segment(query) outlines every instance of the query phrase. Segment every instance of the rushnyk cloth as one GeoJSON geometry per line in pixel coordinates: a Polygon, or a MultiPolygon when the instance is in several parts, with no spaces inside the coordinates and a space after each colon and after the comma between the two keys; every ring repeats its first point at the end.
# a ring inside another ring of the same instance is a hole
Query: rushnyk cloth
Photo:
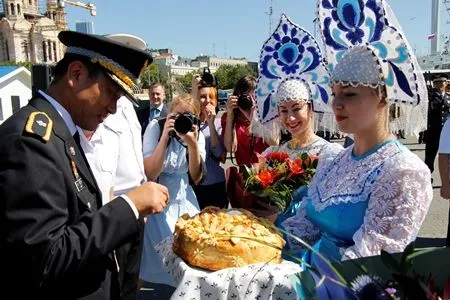
{"type": "Polygon", "coordinates": [[[158,254],[162,258],[163,264],[167,270],[175,279],[178,284],[176,289],[172,295],[171,300],[186,299],[194,300],[207,299],[217,299],[221,300],[236,299],[264,299],[291,300],[298,299],[295,289],[296,279],[296,274],[302,271],[300,265],[289,261],[283,261],[279,264],[275,264],[259,263],[237,268],[229,268],[217,271],[210,271],[190,266],[172,251],[173,237],[167,237],[156,246],[156,250],[158,254]]]}

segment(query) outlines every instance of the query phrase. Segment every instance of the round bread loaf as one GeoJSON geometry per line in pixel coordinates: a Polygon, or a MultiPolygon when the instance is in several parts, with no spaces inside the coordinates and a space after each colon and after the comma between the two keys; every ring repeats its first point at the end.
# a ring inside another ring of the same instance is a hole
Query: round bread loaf
{"type": "Polygon", "coordinates": [[[285,242],[276,228],[268,221],[257,217],[247,210],[241,209],[220,209],[216,207],[207,207],[198,214],[192,217],[186,214],[180,217],[176,223],[174,236],[173,251],[190,265],[214,271],[232,267],[240,267],[251,264],[263,262],[281,263],[281,250],[285,244],[285,242]]]}

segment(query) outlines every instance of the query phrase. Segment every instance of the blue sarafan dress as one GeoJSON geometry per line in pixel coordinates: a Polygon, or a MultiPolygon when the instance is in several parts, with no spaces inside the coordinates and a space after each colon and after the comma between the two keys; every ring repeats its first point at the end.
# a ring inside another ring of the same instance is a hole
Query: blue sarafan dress
{"type": "MultiPolygon", "coordinates": [[[[308,196],[304,198],[296,215],[284,221],[282,225],[285,230],[306,242],[331,262],[362,257],[378,255],[382,249],[391,253],[400,252],[415,239],[427,212],[433,196],[429,169],[420,158],[396,140],[390,140],[361,156],[353,156],[353,145],[337,154],[321,156],[316,174],[309,187],[308,196]]],[[[319,273],[337,279],[324,261],[313,251],[307,250],[291,236],[287,236],[287,242],[292,250],[302,257],[304,261],[317,269],[319,273]]],[[[346,299],[351,298],[347,291],[328,279],[317,290],[319,299],[346,299]]]]}
{"type": "MultiPolygon", "coordinates": [[[[341,145],[336,143],[330,143],[322,138],[318,137],[312,143],[306,146],[302,147],[296,147],[294,148],[289,145],[289,142],[285,143],[280,146],[271,146],[265,150],[262,154],[264,156],[270,153],[275,152],[284,152],[289,154],[290,159],[295,159],[303,153],[310,155],[315,155],[319,156],[325,152],[330,154],[339,152],[343,149],[341,145]]],[[[295,215],[299,207],[302,198],[307,195],[307,186],[302,187],[296,191],[290,205],[285,212],[279,214],[275,222],[275,226],[280,226],[283,221],[295,215]]]]}
{"type": "MultiPolygon", "coordinates": [[[[161,184],[167,187],[169,194],[169,203],[161,214],[152,214],[148,215],[144,233],[144,243],[141,262],[140,278],[149,282],[167,284],[176,286],[175,281],[162,264],[162,260],[158,255],[154,247],[165,238],[172,235],[174,231],[176,223],[179,217],[186,213],[192,216],[199,212],[199,206],[193,189],[189,182],[188,171],[187,150],[185,146],[175,139],[172,139],[168,145],[165,154],[162,170],[157,181],[161,184]]],[[[157,120],[153,119],[149,124],[144,134],[143,148],[144,158],[152,155],[159,141],[160,128],[157,120]]],[[[201,158],[205,160],[205,139],[200,130],[199,132],[198,145],[201,158]]]]}

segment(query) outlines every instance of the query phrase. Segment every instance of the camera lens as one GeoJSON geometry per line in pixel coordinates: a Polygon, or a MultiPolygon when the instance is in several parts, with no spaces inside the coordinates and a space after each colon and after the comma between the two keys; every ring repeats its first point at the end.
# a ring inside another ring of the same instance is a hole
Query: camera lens
{"type": "Polygon", "coordinates": [[[214,85],[214,78],[212,74],[208,73],[204,73],[202,76],[202,85],[205,87],[210,87],[214,85]]]}
{"type": "Polygon", "coordinates": [[[253,106],[253,102],[251,98],[247,95],[245,94],[243,94],[239,96],[238,101],[237,103],[240,108],[245,110],[251,108],[253,106]]]}
{"type": "Polygon", "coordinates": [[[188,133],[192,128],[193,125],[192,118],[184,114],[183,115],[179,115],[176,119],[174,125],[175,130],[179,133],[184,134],[188,133]]]}

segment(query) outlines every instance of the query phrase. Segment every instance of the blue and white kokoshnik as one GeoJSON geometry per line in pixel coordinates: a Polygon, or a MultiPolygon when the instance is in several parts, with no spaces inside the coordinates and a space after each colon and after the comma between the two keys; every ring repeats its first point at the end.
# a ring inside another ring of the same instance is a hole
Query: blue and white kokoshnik
{"type": "Polygon", "coordinates": [[[331,79],[332,83],[349,84],[355,86],[366,86],[375,87],[385,85],[388,99],[391,103],[396,103],[416,105],[422,100],[419,90],[418,77],[423,76],[413,63],[412,52],[406,40],[398,28],[391,25],[397,23],[396,19],[389,20],[390,16],[386,15],[385,10],[387,4],[382,0],[319,0],[318,15],[329,68],[332,74],[331,79]]]}
{"type": "Polygon", "coordinates": [[[318,45],[312,35],[291,21],[283,13],[279,24],[275,31],[264,44],[261,51],[260,62],[260,75],[258,79],[256,90],[256,100],[258,113],[261,124],[266,124],[272,121],[278,117],[278,105],[280,101],[293,100],[304,100],[312,103],[314,112],[329,112],[331,99],[330,79],[330,75],[324,62],[318,45]]]}

